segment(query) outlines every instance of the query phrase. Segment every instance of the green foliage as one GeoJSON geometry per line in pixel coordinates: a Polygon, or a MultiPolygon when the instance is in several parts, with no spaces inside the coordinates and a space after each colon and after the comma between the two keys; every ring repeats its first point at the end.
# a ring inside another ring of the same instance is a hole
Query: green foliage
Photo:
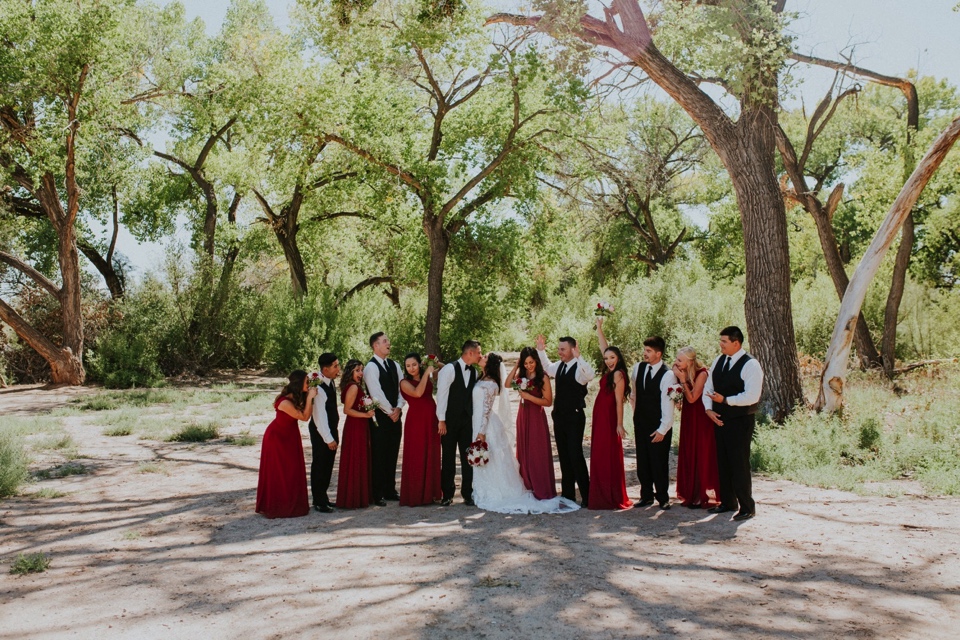
{"type": "Polygon", "coordinates": [[[219,425],[216,423],[192,423],[185,426],[168,438],[168,441],[175,442],[203,442],[214,439],[219,438],[219,425]]]}
{"type": "Polygon", "coordinates": [[[38,479],[42,480],[67,477],[77,475],[84,475],[89,473],[89,469],[80,463],[73,462],[69,462],[64,464],[55,466],[47,469],[43,469],[35,472],[34,476],[38,479]]]}
{"type": "Polygon", "coordinates": [[[15,434],[3,429],[0,433],[0,498],[11,496],[17,493],[21,484],[27,480],[29,474],[27,469],[28,457],[21,438],[15,434]]]}
{"type": "Polygon", "coordinates": [[[111,437],[118,437],[131,435],[133,431],[132,427],[125,425],[119,425],[114,427],[108,428],[103,431],[103,435],[111,437]]]}
{"type": "Polygon", "coordinates": [[[235,436],[232,435],[225,438],[225,443],[236,446],[252,446],[258,443],[257,437],[250,434],[249,431],[245,431],[240,434],[235,436]]]}
{"type": "Polygon", "coordinates": [[[41,573],[47,570],[51,563],[50,559],[44,552],[37,552],[28,554],[20,553],[12,564],[10,570],[10,574],[25,575],[33,573],[41,573]]]}

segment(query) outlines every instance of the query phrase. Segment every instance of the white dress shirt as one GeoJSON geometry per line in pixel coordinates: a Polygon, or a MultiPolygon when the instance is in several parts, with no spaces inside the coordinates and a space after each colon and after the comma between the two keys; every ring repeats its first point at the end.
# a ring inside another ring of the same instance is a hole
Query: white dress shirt
{"type": "MultiPolygon", "coordinates": [[[[388,415],[393,412],[394,408],[392,404],[388,401],[380,385],[380,373],[387,369],[386,361],[378,356],[374,355],[373,358],[376,362],[371,361],[366,364],[363,371],[363,377],[367,390],[371,397],[379,403],[381,411],[388,415]]],[[[405,406],[406,402],[403,397],[399,392],[399,382],[404,378],[399,364],[394,361],[393,364],[397,372],[398,380],[398,388],[397,407],[401,408],[405,406]]]]}
{"type": "MultiPolygon", "coordinates": [[[[325,402],[328,397],[326,389],[319,385],[317,395],[314,399],[312,411],[312,417],[318,431],[325,443],[329,444],[335,441],[331,431],[325,406],[325,402]]],[[[330,380],[321,374],[320,380],[322,384],[329,384],[330,380]]]]}
{"type": "MultiPolygon", "coordinates": [[[[660,382],[661,421],[657,432],[665,436],[672,427],[674,420],[674,404],[667,394],[667,388],[679,384],[671,368],[668,368],[660,382]]],[[[632,369],[632,385],[633,403],[634,409],[637,396],[638,385],[642,388],[644,382],[637,380],[642,363],[637,363],[632,369]]],[[[651,376],[656,377],[661,367],[666,367],[662,360],[655,365],[650,366],[651,376]]]]}
{"type": "MultiPolygon", "coordinates": [[[[739,394],[725,398],[724,403],[731,406],[747,406],[759,403],[761,394],[764,374],[759,363],[754,357],[743,366],[740,376],[744,383],[744,391],[739,394]]],[[[714,392],[713,379],[713,372],[718,363],[727,357],[722,355],[716,358],[710,367],[702,398],[705,407],[707,411],[713,410],[713,400],[708,396],[714,392]]],[[[742,348],[731,356],[730,367],[731,369],[746,352],[742,348]]]]}
{"type": "Polygon", "coordinates": [[[437,383],[436,414],[439,421],[445,421],[446,412],[448,403],[450,386],[454,381],[456,376],[455,367],[459,367],[463,376],[465,388],[469,386],[469,371],[465,370],[469,366],[460,358],[456,362],[447,364],[438,372],[437,383]]]}
{"type": "MultiPolygon", "coordinates": [[[[578,384],[586,385],[595,377],[595,373],[593,369],[581,356],[570,360],[567,364],[567,371],[571,367],[575,365],[577,366],[575,377],[578,384]]],[[[563,362],[559,361],[551,363],[545,351],[538,351],[538,353],[541,363],[548,376],[552,378],[556,378],[558,371],[563,362]]]]}

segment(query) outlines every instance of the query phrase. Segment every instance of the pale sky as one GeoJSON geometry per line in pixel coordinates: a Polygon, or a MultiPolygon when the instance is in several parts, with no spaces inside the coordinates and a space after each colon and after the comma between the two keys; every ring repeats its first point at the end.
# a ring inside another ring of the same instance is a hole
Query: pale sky
{"type": "MultiPolygon", "coordinates": [[[[917,68],[920,74],[946,78],[954,85],[960,85],[960,12],[952,11],[958,0],[787,0],[787,10],[798,13],[799,17],[790,27],[797,40],[797,51],[835,60],[840,53],[855,47],[854,63],[880,73],[897,76],[917,68]]],[[[122,230],[118,249],[130,258],[138,272],[160,266],[164,248],[157,244],[139,245],[130,235],[122,230]]],[[[219,30],[230,0],[182,0],[189,18],[201,17],[210,33],[219,30]]],[[[806,85],[798,91],[809,102],[820,98],[834,73],[823,69],[798,72],[806,85]]],[[[289,25],[288,7],[296,3],[290,0],[266,0],[279,26],[289,25]]],[[[530,5],[516,0],[500,0],[491,2],[501,10],[521,12],[518,7],[530,5]]]]}

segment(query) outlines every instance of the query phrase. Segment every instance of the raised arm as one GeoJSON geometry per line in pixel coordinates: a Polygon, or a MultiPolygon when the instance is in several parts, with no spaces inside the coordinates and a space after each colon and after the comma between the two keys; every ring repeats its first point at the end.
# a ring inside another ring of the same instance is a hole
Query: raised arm
{"type": "Polygon", "coordinates": [[[401,388],[407,395],[418,398],[422,397],[426,390],[427,384],[434,372],[434,366],[428,366],[425,372],[422,373],[420,382],[415,387],[410,381],[405,378],[403,378],[400,384],[401,388]]]}
{"type": "Polygon", "coordinates": [[[317,394],[317,387],[312,387],[308,391],[306,405],[302,411],[298,409],[291,400],[285,399],[278,405],[278,409],[290,415],[300,421],[309,421],[312,414],[314,399],[317,394]]]}
{"type": "Polygon", "coordinates": [[[511,388],[511,383],[515,380],[516,376],[519,366],[519,359],[510,371],[506,377],[504,381],[502,381],[504,388],[511,388]]]}
{"type": "Polygon", "coordinates": [[[597,330],[598,338],[601,354],[605,353],[608,347],[609,346],[602,329],[603,319],[602,315],[596,318],[596,326],[597,330]]]}

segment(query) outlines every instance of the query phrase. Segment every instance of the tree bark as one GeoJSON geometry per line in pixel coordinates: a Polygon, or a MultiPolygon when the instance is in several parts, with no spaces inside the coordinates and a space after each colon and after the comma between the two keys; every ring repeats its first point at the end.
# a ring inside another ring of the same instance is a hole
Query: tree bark
{"type": "Polygon", "coordinates": [[[834,329],[821,380],[816,409],[836,413],[842,408],[844,383],[852,338],[854,320],[859,313],[869,285],[921,192],[960,136],[960,116],[937,138],[905,184],[887,214],[851,279],[843,300],[834,329]]]}
{"type": "Polygon", "coordinates": [[[900,304],[904,293],[906,276],[910,261],[915,238],[914,218],[910,211],[904,221],[901,233],[901,237],[894,265],[891,283],[885,307],[884,318],[884,328],[881,347],[884,373],[890,378],[894,377],[896,364],[895,360],[897,331],[900,304]]]}
{"type": "Polygon", "coordinates": [[[428,294],[427,310],[425,325],[425,342],[424,346],[427,353],[440,354],[440,332],[443,297],[443,275],[450,244],[450,234],[440,219],[433,215],[425,215],[423,226],[428,239],[430,254],[430,259],[427,282],[428,294]]]}
{"type": "Polygon", "coordinates": [[[124,294],[124,280],[113,264],[100,254],[97,248],[85,240],[78,240],[78,248],[103,277],[113,300],[119,300],[123,298],[124,294]]]}

